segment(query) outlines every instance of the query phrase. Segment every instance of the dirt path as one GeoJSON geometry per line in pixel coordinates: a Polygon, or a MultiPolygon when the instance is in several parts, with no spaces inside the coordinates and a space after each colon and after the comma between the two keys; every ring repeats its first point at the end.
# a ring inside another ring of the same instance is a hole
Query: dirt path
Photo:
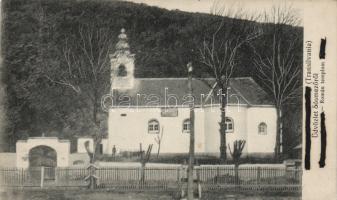
{"type": "MultiPolygon", "coordinates": [[[[43,191],[35,191],[13,192],[2,192],[0,196],[0,200],[167,200],[178,199],[177,193],[171,193],[167,192],[163,193],[155,192],[140,192],[138,193],[134,192],[130,193],[122,192],[116,192],[96,191],[92,192],[87,190],[67,191],[66,190],[58,191],[52,191],[45,190],[43,191]]],[[[287,195],[277,196],[269,194],[235,194],[213,193],[205,193],[202,199],[207,200],[300,200],[301,198],[297,196],[291,195],[287,195]]]]}

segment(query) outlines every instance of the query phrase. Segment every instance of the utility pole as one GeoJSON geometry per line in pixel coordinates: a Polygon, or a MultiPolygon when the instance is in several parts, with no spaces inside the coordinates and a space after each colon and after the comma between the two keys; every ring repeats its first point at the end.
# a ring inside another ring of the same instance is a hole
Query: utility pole
{"type": "MultiPolygon", "coordinates": [[[[193,176],[194,156],[194,142],[195,144],[194,137],[194,102],[193,102],[189,104],[190,112],[190,139],[189,154],[188,173],[188,181],[187,194],[188,200],[192,200],[194,199],[193,184],[193,176]]],[[[192,82],[192,73],[193,69],[192,64],[190,61],[187,65],[188,73],[188,92],[191,97],[193,95],[192,82]]]]}

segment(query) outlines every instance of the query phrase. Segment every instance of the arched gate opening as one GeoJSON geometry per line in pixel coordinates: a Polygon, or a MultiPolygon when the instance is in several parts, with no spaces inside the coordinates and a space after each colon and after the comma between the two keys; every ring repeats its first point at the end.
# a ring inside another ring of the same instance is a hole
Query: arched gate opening
{"type": "Polygon", "coordinates": [[[57,155],[56,151],[52,148],[48,146],[40,145],[30,149],[28,156],[29,160],[29,168],[30,176],[35,179],[40,180],[42,175],[44,180],[55,180],[55,169],[57,166],[57,155]]]}

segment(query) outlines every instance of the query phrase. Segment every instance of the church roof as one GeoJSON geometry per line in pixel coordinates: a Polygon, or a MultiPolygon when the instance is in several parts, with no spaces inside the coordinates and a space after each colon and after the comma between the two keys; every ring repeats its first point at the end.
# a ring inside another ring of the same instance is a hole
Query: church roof
{"type": "MultiPolygon", "coordinates": [[[[136,78],[134,81],[134,88],[122,91],[118,91],[114,94],[119,97],[114,106],[147,106],[151,107],[153,106],[176,105],[181,106],[183,105],[188,106],[188,102],[192,100],[191,96],[187,96],[188,92],[188,78],[136,78]]],[[[228,98],[229,104],[242,104],[251,106],[260,105],[274,105],[266,92],[250,77],[241,77],[239,78],[230,78],[230,86],[228,98]]],[[[219,104],[219,88],[215,86],[213,91],[212,88],[216,80],[212,79],[192,79],[193,94],[195,105],[202,105],[219,104]]]]}

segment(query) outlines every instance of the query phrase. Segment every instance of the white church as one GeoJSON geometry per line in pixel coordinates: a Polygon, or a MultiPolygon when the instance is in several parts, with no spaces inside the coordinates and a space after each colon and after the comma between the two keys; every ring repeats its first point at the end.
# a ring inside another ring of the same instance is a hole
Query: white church
{"type": "MultiPolygon", "coordinates": [[[[153,144],[152,153],[157,153],[160,144],[160,154],[171,153],[188,153],[189,148],[190,122],[189,118],[190,114],[189,104],[193,102],[195,109],[195,150],[197,154],[219,155],[220,149],[220,98],[222,94],[217,89],[214,79],[192,79],[193,95],[188,95],[188,78],[134,78],[134,64],[135,56],[131,54],[124,29],[122,29],[116,47],[116,51],[110,55],[111,67],[111,76],[112,106],[108,107],[109,116],[108,121],[108,138],[103,140],[100,146],[100,151],[105,154],[111,154],[115,148],[117,152],[137,152],[141,143],[144,150],[148,145],[153,144]]],[[[246,145],[243,150],[243,155],[272,155],[274,151],[276,134],[276,108],[269,99],[267,94],[251,77],[231,78],[227,97],[226,120],[226,133],[227,145],[232,146],[234,141],[241,139],[246,140],[246,145]]],[[[88,158],[84,145],[87,140],[93,149],[93,138],[78,138],[77,145],[77,154],[70,154],[70,140],[61,140],[55,137],[43,137],[33,137],[26,140],[18,140],[16,144],[16,153],[4,154],[7,165],[26,168],[30,166],[31,152],[43,146],[48,148],[39,152],[52,154],[54,159],[51,163],[55,166],[64,167],[71,165],[84,164],[88,158]]]]}
{"type": "MultiPolygon", "coordinates": [[[[135,56],[130,51],[125,30],[122,28],[116,47],[116,51],[110,55],[111,67],[111,89],[113,96],[113,105],[109,108],[108,131],[109,129],[108,139],[103,140],[102,145],[103,153],[110,154],[115,146],[117,152],[126,151],[138,151],[141,142],[144,149],[148,144],[153,144],[152,153],[157,152],[159,146],[158,142],[160,139],[160,153],[188,153],[190,124],[189,117],[189,103],[193,101],[195,108],[195,153],[219,155],[220,139],[219,125],[220,119],[220,95],[213,79],[193,79],[192,83],[193,91],[193,96],[188,96],[187,78],[134,78],[135,56]]],[[[251,77],[231,78],[227,97],[228,103],[226,111],[227,145],[233,145],[233,141],[240,139],[246,140],[246,145],[243,154],[270,154],[274,152],[276,133],[276,108],[269,99],[267,94],[251,77]]],[[[84,146],[85,138],[81,138],[78,142],[78,152],[85,151],[84,146]]]]}

